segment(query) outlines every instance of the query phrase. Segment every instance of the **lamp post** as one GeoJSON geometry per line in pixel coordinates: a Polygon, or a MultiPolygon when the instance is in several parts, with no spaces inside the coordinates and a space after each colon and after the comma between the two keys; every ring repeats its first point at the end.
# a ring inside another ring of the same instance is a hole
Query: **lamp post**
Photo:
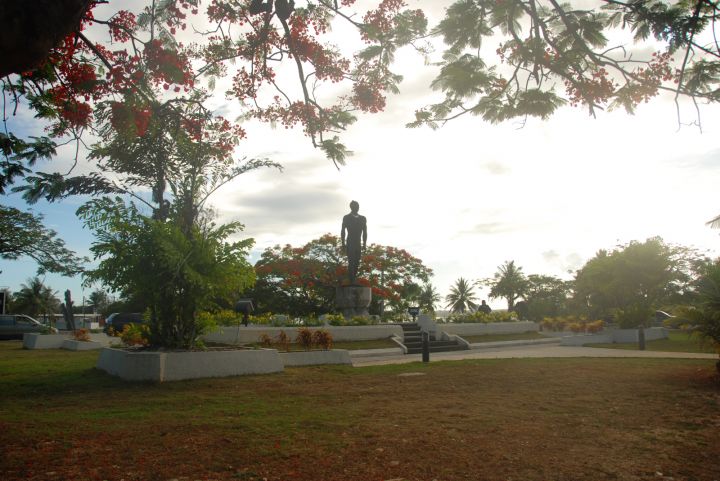
{"type": "MultiPolygon", "coordinates": [[[[429,362],[429,333],[426,329],[422,329],[422,362],[429,362]]],[[[417,318],[420,312],[420,308],[417,306],[413,306],[408,308],[408,312],[412,317],[415,323],[417,318]]]]}
{"type": "Polygon", "coordinates": [[[413,322],[416,322],[416,319],[419,314],[420,310],[420,308],[416,306],[412,306],[414,307],[409,307],[407,311],[410,316],[412,316],[413,320],[413,322]]]}
{"type": "MultiPolygon", "coordinates": [[[[243,314],[243,323],[246,328],[248,324],[249,314],[254,311],[254,307],[251,298],[241,298],[236,302],[235,307],[235,311],[243,314]]],[[[239,341],[240,323],[238,320],[238,327],[236,341],[236,345],[239,341]]]]}

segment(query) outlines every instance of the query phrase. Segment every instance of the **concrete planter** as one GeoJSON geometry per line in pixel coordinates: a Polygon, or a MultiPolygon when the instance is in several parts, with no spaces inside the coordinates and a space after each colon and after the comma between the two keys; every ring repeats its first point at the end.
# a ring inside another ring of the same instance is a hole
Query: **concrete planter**
{"type": "MultiPolygon", "coordinates": [[[[68,340],[72,340],[71,333],[49,334],[28,333],[23,335],[23,347],[26,349],[53,349],[68,348],[63,346],[64,342],[68,340]]],[[[110,344],[119,342],[119,338],[114,338],[102,333],[89,333],[90,338],[93,343],[99,343],[103,346],[109,346],[110,344]]]]}
{"type": "Polygon", "coordinates": [[[284,366],[301,366],[314,365],[337,364],[352,364],[349,351],[337,349],[339,350],[310,351],[292,352],[281,352],[279,354],[284,366]]]}
{"type": "Polygon", "coordinates": [[[62,344],[60,348],[64,349],[76,351],[95,350],[100,349],[104,347],[101,342],[89,341],[79,341],[72,339],[65,339],[62,344]]]}
{"type": "MultiPolygon", "coordinates": [[[[561,346],[578,346],[588,344],[630,343],[638,343],[638,329],[615,329],[596,334],[589,334],[585,335],[581,334],[561,338],[561,346]]],[[[644,329],[646,341],[662,339],[666,339],[668,336],[667,330],[661,327],[654,327],[644,329]]]]}
{"type": "Polygon", "coordinates": [[[476,323],[441,323],[437,325],[440,330],[447,334],[452,334],[462,336],[482,335],[491,334],[500,334],[521,333],[531,331],[538,331],[539,327],[538,323],[527,321],[519,321],[517,322],[476,323]]]}
{"type": "Polygon", "coordinates": [[[272,373],[283,371],[283,364],[276,350],[269,349],[253,350],[193,351],[139,351],[135,352],[121,349],[103,348],[100,354],[96,367],[120,378],[132,381],[150,380],[158,382],[190,379],[272,373]]]}
{"type": "Polygon", "coordinates": [[[27,333],[23,335],[23,347],[26,349],[58,349],[62,347],[64,341],[69,339],[68,338],[67,334],[49,334],[27,333]]]}
{"type": "MultiPolygon", "coordinates": [[[[293,341],[297,335],[298,327],[277,327],[252,325],[247,327],[243,326],[239,328],[230,326],[224,326],[219,330],[204,336],[205,341],[227,344],[238,344],[257,343],[262,335],[266,334],[274,338],[278,335],[280,331],[284,331],[293,341]]],[[[322,329],[327,330],[332,335],[335,342],[386,339],[394,335],[402,336],[402,329],[399,325],[389,324],[381,324],[379,325],[355,326],[330,326],[308,327],[312,331],[322,329]]]]}

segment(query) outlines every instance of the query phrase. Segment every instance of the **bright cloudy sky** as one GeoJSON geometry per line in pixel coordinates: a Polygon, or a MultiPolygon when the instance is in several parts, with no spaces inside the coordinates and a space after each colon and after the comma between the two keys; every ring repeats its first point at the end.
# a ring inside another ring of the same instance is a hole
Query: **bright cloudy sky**
{"type": "MultiPolygon", "coordinates": [[[[339,171],[299,131],[275,130],[266,125],[247,124],[249,139],[237,150],[238,156],[267,157],[284,165],[284,171],[266,170],[243,175],[217,192],[211,201],[223,220],[238,220],[246,224],[246,235],[256,239],[253,261],[264,248],[277,244],[301,245],[328,232],[339,235],[341,219],[353,199],[360,203],[360,212],[368,218],[369,242],[405,248],[435,271],[432,283],[444,297],[456,278],[478,279],[491,277],[501,263],[512,259],[528,274],[550,274],[568,278],[600,249],[659,235],[669,242],[705,249],[718,256],[719,234],[704,223],[720,213],[720,202],[717,197],[720,126],[720,106],[701,106],[703,130],[689,126],[679,129],[674,105],[669,97],[642,106],[633,117],[622,111],[599,113],[595,120],[580,108],[564,107],[549,121],[531,119],[522,127],[516,120],[493,126],[477,118],[460,118],[437,130],[404,128],[415,110],[434,98],[427,87],[435,71],[410,50],[401,52],[396,70],[405,76],[400,95],[390,98],[385,113],[362,116],[342,140],[355,153],[339,171]]],[[[88,255],[92,239],[73,215],[81,200],[75,199],[58,205],[38,204],[34,209],[45,214],[47,222],[80,254],[88,255]]],[[[32,261],[0,261],[0,285],[17,290],[37,269],[32,261]]],[[[78,303],[92,288],[81,289],[81,281],[48,274],[44,281],[61,293],[69,287],[78,303]]],[[[444,3],[414,0],[409,5],[434,5],[426,13],[436,21],[444,3]]],[[[19,118],[18,125],[32,132],[32,123],[19,118]]],[[[3,200],[17,207],[23,203],[15,197],[3,200]]],[[[688,110],[682,117],[692,121],[694,113],[688,110]]],[[[218,100],[221,111],[233,108],[218,100]]],[[[503,308],[501,299],[489,304],[503,308]]]]}

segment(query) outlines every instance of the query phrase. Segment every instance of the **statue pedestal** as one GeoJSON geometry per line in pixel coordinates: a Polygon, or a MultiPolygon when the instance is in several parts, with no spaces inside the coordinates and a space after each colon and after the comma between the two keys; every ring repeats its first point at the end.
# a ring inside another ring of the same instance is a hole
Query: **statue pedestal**
{"type": "Polygon", "coordinates": [[[372,296],[372,291],[370,287],[353,285],[341,286],[336,287],[336,292],[335,303],[336,307],[343,315],[346,319],[350,319],[355,316],[369,316],[368,308],[371,302],[372,296]]]}

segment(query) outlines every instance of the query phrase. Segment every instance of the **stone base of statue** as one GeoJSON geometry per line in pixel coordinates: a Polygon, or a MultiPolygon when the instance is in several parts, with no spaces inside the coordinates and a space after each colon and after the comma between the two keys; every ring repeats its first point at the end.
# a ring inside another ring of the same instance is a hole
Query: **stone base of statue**
{"type": "Polygon", "coordinates": [[[368,310],[372,297],[372,291],[370,287],[355,285],[348,285],[346,286],[340,286],[336,287],[336,292],[335,303],[336,307],[343,315],[347,319],[357,316],[369,316],[368,310]]]}

